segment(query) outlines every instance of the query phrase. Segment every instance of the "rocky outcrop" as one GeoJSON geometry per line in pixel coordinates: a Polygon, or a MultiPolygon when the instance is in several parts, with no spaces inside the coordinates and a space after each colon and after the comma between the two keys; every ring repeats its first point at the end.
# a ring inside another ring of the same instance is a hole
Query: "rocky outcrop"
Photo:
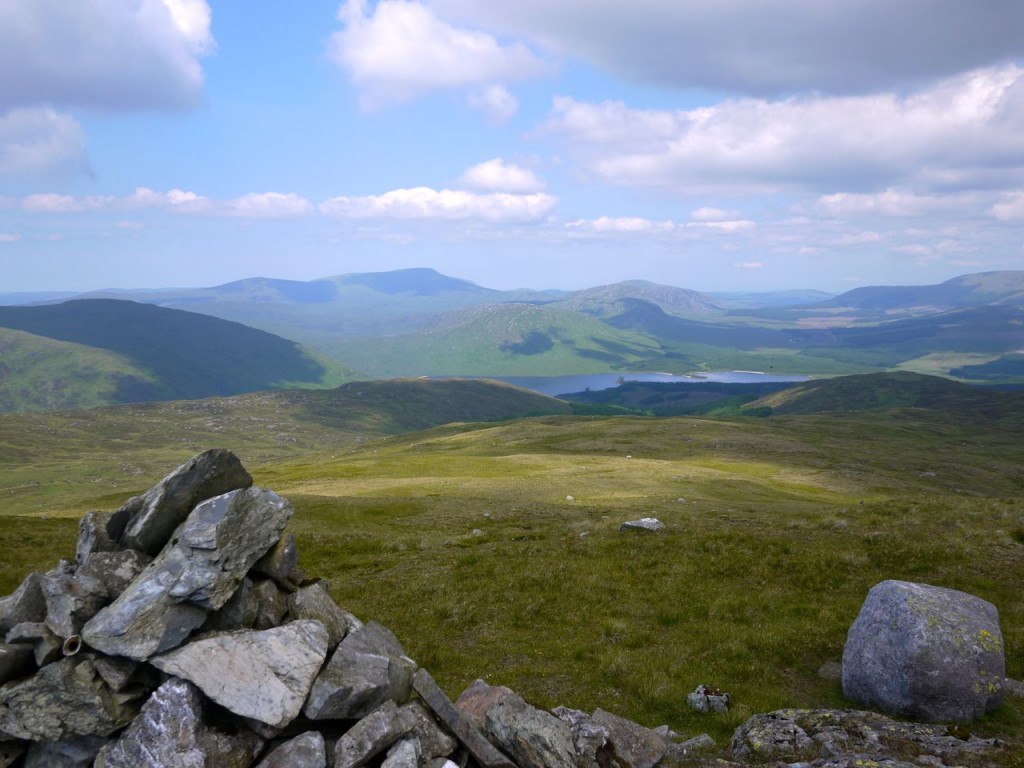
{"type": "Polygon", "coordinates": [[[842,661],[842,691],[851,700],[886,713],[928,721],[969,723],[1001,705],[1006,664],[997,608],[985,601],[961,591],[902,581],[884,581],[871,589],[848,634],[842,661]]]}
{"type": "MultiPolygon", "coordinates": [[[[334,603],[324,582],[306,580],[299,568],[296,541],[283,531],[292,507],[272,491],[253,487],[237,458],[212,450],[181,466],[154,488],[113,513],[91,512],[82,521],[75,560],[26,578],[14,594],[0,600],[0,767],[37,768],[361,768],[663,768],[692,764],[715,746],[706,734],[685,739],[664,726],[652,730],[603,710],[538,709],[510,689],[477,681],[453,704],[426,670],[409,657],[396,636],[381,624],[361,621],[334,603]]],[[[887,745],[900,744],[935,767],[984,759],[1000,745],[947,732],[944,727],[901,724],[879,715],[833,711],[789,711],[756,716],[738,730],[721,766],[776,760],[807,766],[837,768],[874,763],[900,767],[887,745]]],[[[705,700],[720,692],[702,688],[705,700]]]]}

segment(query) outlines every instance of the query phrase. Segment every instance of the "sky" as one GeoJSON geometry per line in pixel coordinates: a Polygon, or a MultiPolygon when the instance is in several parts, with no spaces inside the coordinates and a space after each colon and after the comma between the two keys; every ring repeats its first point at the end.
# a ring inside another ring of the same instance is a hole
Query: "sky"
{"type": "Polygon", "coordinates": [[[708,292],[809,288],[837,292],[864,285],[934,284],[965,273],[1024,269],[1024,4],[1016,0],[379,0],[267,2],[255,0],[0,0],[0,292],[211,286],[248,277],[305,279],[424,266],[492,288],[576,289],[636,278],[708,292]]]}

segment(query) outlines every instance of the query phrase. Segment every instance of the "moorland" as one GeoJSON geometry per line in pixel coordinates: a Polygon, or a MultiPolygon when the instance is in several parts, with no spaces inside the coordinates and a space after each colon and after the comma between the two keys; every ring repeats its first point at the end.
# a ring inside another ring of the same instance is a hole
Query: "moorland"
{"type": "MultiPolygon", "coordinates": [[[[659,417],[613,402],[581,406],[492,382],[423,379],[348,383],[336,389],[271,391],[218,398],[0,415],[0,592],[9,593],[29,571],[51,568],[56,557],[73,555],[79,515],[91,509],[113,509],[197,452],[216,445],[236,451],[261,486],[273,488],[296,505],[292,523],[306,573],[327,578],[334,598],[361,618],[377,620],[395,631],[408,651],[454,696],[476,677],[509,686],[540,706],[602,707],[650,726],[665,723],[687,735],[708,731],[722,744],[749,714],[785,707],[847,706],[837,682],[818,676],[821,664],[840,659],[846,632],[869,588],[883,579],[906,579],[961,589],[982,596],[1000,609],[1009,677],[1024,677],[1024,440],[1024,404],[1019,393],[991,391],[915,374],[873,374],[805,383],[758,398],[720,403],[722,411],[659,417]],[[703,682],[727,689],[736,703],[727,715],[697,715],[685,707],[685,695],[703,682]],[[658,535],[619,532],[622,520],[656,516],[667,528],[658,535]]],[[[1024,701],[1011,698],[973,730],[1018,741],[1024,736],[1024,701]]]]}

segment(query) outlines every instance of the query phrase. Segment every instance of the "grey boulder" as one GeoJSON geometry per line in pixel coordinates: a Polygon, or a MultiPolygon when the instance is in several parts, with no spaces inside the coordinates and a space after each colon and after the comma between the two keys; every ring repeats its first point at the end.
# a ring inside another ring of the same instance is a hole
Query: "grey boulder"
{"type": "Polygon", "coordinates": [[[255,768],[327,768],[327,756],[325,740],[322,734],[316,731],[309,731],[275,747],[255,768]]]}
{"type": "Polygon", "coordinates": [[[120,538],[120,545],[154,555],[159,551],[199,502],[236,490],[252,486],[252,478],[235,455],[223,449],[211,449],[194,457],[174,470],[142,496],[133,498],[119,511],[122,515],[126,510],[130,517],[120,538]]]}
{"type": "Polygon", "coordinates": [[[38,573],[31,573],[19,586],[15,592],[10,595],[0,599],[0,635],[5,635],[16,625],[27,622],[43,622],[46,615],[46,601],[42,587],[44,579],[43,575],[38,573]]]}
{"type": "Polygon", "coordinates": [[[89,654],[66,658],[43,667],[37,674],[17,683],[10,683],[0,688],[0,736],[36,741],[57,741],[78,736],[106,736],[128,724],[137,713],[141,704],[132,694],[111,692],[97,672],[89,654]]]}
{"type": "Polygon", "coordinates": [[[232,737],[204,725],[202,700],[198,690],[186,681],[171,677],[156,690],[142,708],[139,715],[115,742],[104,747],[97,757],[94,768],[228,768],[249,766],[262,746],[262,741],[252,733],[241,733],[232,737]]]}
{"type": "Polygon", "coordinates": [[[598,708],[592,715],[593,721],[607,730],[608,734],[607,742],[616,764],[632,766],[634,768],[653,768],[665,755],[669,745],[667,740],[653,730],[598,708]]]}
{"type": "Polygon", "coordinates": [[[408,658],[398,640],[390,630],[374,622],[370,622],[347,636],[339,645],[328,663],[313,684],[305,710],[306,716],[312,719],[361,719],[388,700],[401,704],[408,700],[412,686],[412,677],[416,670],[416,663],[408,658]]]}
{"type": "Polygon", "coordinates": [[[142,660],[178,645],[206,621],[207,613],[224,606],[242,582],[251,566],[276,543],[292,512],[291,504],[270,490],[251,488],[232,492],[206,500],[195,508],[167,546],[115,601],[98,612],[84,627],[81,634],[88,645],[107,654],[142,660]]]}
{"type": "Polygon", "coordinates": [[[318,621],[305,620],[262,631],[247,630],[215,635],[196,640],[180,648],[150,659],[151,664],[166,673],[191,681],[211,699],[235,714],[274,726],[283,726],[291,722],[300,712],[311,686],[327,655],[329,634],[318,621]]]}
{"type": "Polygon", "coordinates": [[[330,645],[333,650],[348,634],[362,627],[363,623],[354,616],[338,606],[330,596],[325,582],[318,581],[312,584],[300,588],[287,596],[288,612],[292,619],[314,619],[320,621],[327,629],[330,636],[330,645]]]}
{"type": "Polygon", "coordinates": [[[998,612],[992,604],[966,593],[950,589],[902,581],[884,581],[872,588],[848,634],[842,661],[842,683],[844,695],[855,702],[890,714],[935,722],[968,723],[997,708],[1002,703],[1005,662],[998,612]]]}
{"type": "Polygon", "coordinates": [[[525,702],[517,693],[503,696],[487,709],[484,727],[488,736],[522,768],[576,768],[576,759],[571,730],[567,724],[550,713],[535,708],[525,702]]]}
{"type": "Polygon", "coordinates": [[[354,768],[363,764],[385,750],[412,730],[417,720],[407,708],[400,708],[392,701],[388,700],[357,723],[339,739],[335,747],[334,758],[334,768],[354,768]]]}

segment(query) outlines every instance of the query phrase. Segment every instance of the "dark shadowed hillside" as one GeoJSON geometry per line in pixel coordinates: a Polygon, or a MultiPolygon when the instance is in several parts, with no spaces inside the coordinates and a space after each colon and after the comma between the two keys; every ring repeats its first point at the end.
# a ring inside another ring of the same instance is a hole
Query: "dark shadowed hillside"
{"type": "MultiPolygon", "coordinates": [[[[240,324],[193,313],[132,302],[105,299],[72,301],[55,305],[24,307],[0,307],[0,326],[51,340],[69,343],[116,355],[122,368],[106,403],[195,398],[234,394],[286,385],[324,386],[343,380],[339,366],[330,367],[298,344],[240,324]]],[[[34,368],[26,363],[33,357],[26,352],[28,340],[21,338],[20,343],[23,364],[16,373],[24,386],[52,386],[53,367],[34,368]]],[[[75,396],[75,387],[83,384],[70,369],[58,373],[68,397],[50,407],[65,407],[84,404],[75,396]]],[[[13,401],[11,409],[18,410],[23,406],[13,401]]]]}

